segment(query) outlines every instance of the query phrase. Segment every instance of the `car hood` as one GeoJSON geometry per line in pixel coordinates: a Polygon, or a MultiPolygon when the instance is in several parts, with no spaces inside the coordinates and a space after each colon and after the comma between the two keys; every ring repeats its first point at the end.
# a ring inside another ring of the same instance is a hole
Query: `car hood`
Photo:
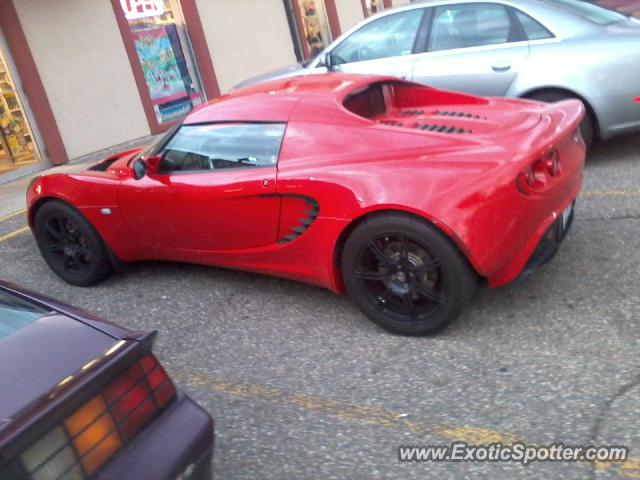
{"type": "Polygon", "coordinates": [[[296,64],[288,67],[276,70],[244,80],[232,88],[233,91],[258,84],[268,81],[300,75],[304,75],[312,73],[312,69],[307,68],[300,64],[296,64]]]}
{"type": "Polygon", "coordinates": [[[118,340],[87,324],[56,312],[44,316],[0,341],[0,388],[0,432],[18,418],[23,410],[41,400],[46,400],[46,395],[61,382],[70,380],[84,365],[103,354],[114,346],[118,340]]]}

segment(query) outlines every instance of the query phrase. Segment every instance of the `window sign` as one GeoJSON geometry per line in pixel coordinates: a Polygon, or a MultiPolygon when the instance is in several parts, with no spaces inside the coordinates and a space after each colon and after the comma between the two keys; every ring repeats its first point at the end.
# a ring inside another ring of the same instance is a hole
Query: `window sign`
{"type": "Polygon", "coordinates": [[[146,17],[164,14],[164,0],[121,0],[121,4],[127,20],[133,20],[146,17]]]}

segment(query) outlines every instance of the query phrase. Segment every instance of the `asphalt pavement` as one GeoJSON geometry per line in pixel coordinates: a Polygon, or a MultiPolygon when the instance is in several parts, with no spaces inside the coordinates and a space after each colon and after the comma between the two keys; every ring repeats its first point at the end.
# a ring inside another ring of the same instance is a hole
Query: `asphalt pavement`
{"type": "Polygon", "coordinates": [[[590,155],[573,228],[555,259],[520,285],[492,291],[482,288],[458,321],[435,337],[405,338],[384,332],[365,319],[348,299],[308,285],[246,273],[188,265],[153,263],[139,264],[93,288],[74,288],[59,280],[43,262],[21,213],[0,219],[0,277],[96,312],[133,330],[160,330],[156,351],[178,384],[214,416],[217,430],[214,468],[217,479],[539,479],[640,478],[640,137],[621,138],[597,146],[590,155]],[[613,444],[630,446],[633,459],[623,464],[536,463],[529,465],[486,463],[399,463],[397,446],[446,444],[456,440],[481,443],[520,441],[539,444],[613,444]]]}

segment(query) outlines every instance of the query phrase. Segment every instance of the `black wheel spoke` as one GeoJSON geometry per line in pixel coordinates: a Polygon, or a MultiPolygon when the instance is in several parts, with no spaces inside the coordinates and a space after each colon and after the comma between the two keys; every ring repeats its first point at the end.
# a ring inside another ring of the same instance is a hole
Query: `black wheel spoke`
{"type": "Polygon", "coordinates": [[[386,274],[385,272],[371,271],[359,271],[355,272],[355,277],[365,280],[383,282],[385,278],[386,274]]]}
{"type": "Polygon", "coordinates": [[[71,265],[72,257],[69,253],[65,251],[63,255],[63,266],[65,270],[69,270],[73,267],[71,265]]]}
{"type": "Polygon", "coordinates": [[[434,289],[426,286],[422,284],[418,284],[415,288],[416,293],[417,293],[423,297],[426,298],[432,302],[440,304],[445,304],[446,300],[445,296],[434,289]]]}
{"type": "Polygon", "coordinates": [[[417,275],[420,275],[431,272],[438,269],[440,265],[439,261],[435,260],[432,260],[412,270],[412,274],[413,273],[417,275]]]}
{"type": "Polygon", "coordinates": [[[409,253],[409,240],[407,236],[402,236],[400,242],[400,261],[405,263],[408,259],[409,253]]]}
{"type": "Polygon", "coordinates": [[[64,247],[61,243],[53,244],[53,243],[47,246],[47,248],[52,252],[60,252],[64,251],[64,247]]]}
{"type": "Polygon", "coordinates": [[[414,301],[412,295],[413,293],[410,291],[405,294],[404,298],[404,302],[407,309],[407,314],[408,312],[409,316],[414,317],[415,315],[415,308],[414,301]]]}
{"type": "Polygon", "coordinates": [[[375,240],[371,240],[367,243],[369,248],[379,262],[385,265],[391,265],[392,263],[391,259],[388,258],[375,240]]]}
{"type": "Polygon", "coordinates": [[[55,228],[53,224],[53,221],[50,222],[45,224],[45,228],[46,230],[51,236],[52,237],[57,240],[62,240],[63,236],[62,232],[58,229],[60,228],[55,228]]]}

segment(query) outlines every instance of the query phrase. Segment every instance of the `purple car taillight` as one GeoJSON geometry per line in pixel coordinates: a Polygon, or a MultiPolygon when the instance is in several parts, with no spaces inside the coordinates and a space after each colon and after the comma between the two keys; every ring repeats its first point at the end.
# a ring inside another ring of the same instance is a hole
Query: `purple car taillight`
{"type": "Polygon", "coordinates": [[[139,431],[176,397],[175,387],[165,371],[152,354],[142,358],[120,375],[97,395],[79,408],[59,425],[44,436],[22,454],[13,472],[19,472],[17,477],[12,472],[11,480],[83,480],[92,476],[139,431]]]}

